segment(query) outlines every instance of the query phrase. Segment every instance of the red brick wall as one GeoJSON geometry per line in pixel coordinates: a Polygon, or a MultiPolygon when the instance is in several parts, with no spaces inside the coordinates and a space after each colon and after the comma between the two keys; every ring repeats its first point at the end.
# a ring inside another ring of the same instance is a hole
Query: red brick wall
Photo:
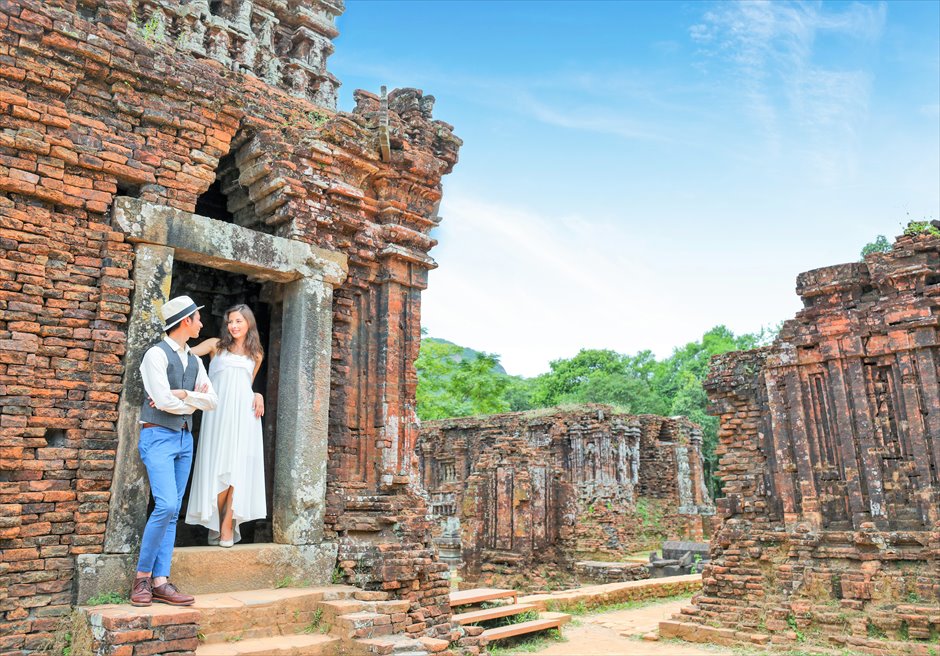
{"type": "Polygon", "coordinates": [[[463,566],[462,575],[469,580],[512,584],[528,588],[560,584],[572,578],[576,559],[616,560],[643,548],[657,548],[664,539],[701,538],[703,516],[713,511],[705,489],[692,484],[703,479],[699,428],[682,418],[622,415],[605,406],[584,406],[573,411],[550,410],[424,422],[419,449],[423,482],[429,493],[438,536],[448,518],[460,518],[463,566]],[[678,451],[685,452],[690,471],[680,473],[678,451]],[[687,478],[684,504],[679,478],[687,478]]]}
{"type": "MultiPolygon", "coordinates": [[[[0,651],[11,654],[35,644],[69,610],[75,555],[101,551],[116,447],[116,410],[123,374],[122,358],[130,308],[133,249],[110,224],[109,211],[115,195],[133,191],[146,201],[190,211],[215,177],[219,159],[230,152],[265,169],[250,191],[267,201],[260,218],[278,234],[349,254],[350,276],[335,295],[330,439],[328,528],[336,528],[348,498],[404,494],[412,508],[421,506],[407,489],[415,434],[413,360],[419,344],[420,290],[425,286],[434,206],[441,196],[440,180],[455,164],[460,143],[449,126],[430,117],[431,98],[411,89],[390,93],[391,162],[381,162],[377,145],[379,98],[363,93],[353,114],[332,113],[250,77],[147,39],[130,26],[129,3],[17,0],[0,3],[0,436],[0,573],[5,578],[0,598],[0,651]]],[[[415,539],[423,540],[420,523],[414,525],[415,539]]]]}
{"type": "Polygon", "coordinates": [[[715,414],[720,417],[720,471],[726,496],[717,503],[724,523],[712,542],[711,565],[705,570],[703,594],[696,599],[696,621],[774,634],[780,641],[821,634],[841,644],[859,644],[876,637],[900,642],[886,650],[891,653],[916,653],[917,641],[936,640],[940,622],[940,440],[940,334],[940,239],[926,235],[899,238],[890,253],[869,255],[864,262],[825,268],[802,274],[797,283],[805,308],[786,324],[772,347],[717,357],[706,386],[715,414]]]}

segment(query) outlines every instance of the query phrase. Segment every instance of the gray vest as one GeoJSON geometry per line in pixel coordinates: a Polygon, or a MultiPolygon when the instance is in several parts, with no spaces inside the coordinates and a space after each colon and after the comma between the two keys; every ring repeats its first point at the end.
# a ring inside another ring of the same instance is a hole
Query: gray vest
{"type": "MultiPolygon", "coordinates": [[[[163,339],[156,346],[165,352],[168,361],[167,372],[167,377],[170,388],[194,391],[196,379],[199,371],[199,363],[197,357],[189,352],[187,366],[184,371],[178,355],[163,339]]],[[[185,422],[192,431],[192,414],[184,415],[171,414],[150,406],[150,400],[146,395],[142,404],[139,418],[141,422],[156,424],[174,430],[181,430],[185,422]]]]}

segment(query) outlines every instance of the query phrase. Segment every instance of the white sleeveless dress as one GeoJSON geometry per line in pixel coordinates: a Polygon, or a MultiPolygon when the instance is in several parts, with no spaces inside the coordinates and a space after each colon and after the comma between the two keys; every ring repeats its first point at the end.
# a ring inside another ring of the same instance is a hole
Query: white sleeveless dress
{"type": "Polygon", "coordinates": [[[243,522],[266,517],[266,508],[261,419],[254,416],[253,405],[252,376],[255,364],[253,358],[220,350],[210,363],[208,374],[219,400],[216,410],[203,413],[194,465],[194,471],[185,521],[190,524],[207,526],[211,539],[219,536],[218,494],[233,485],[234,542],[241,540],[239,525],[243,522]]]}

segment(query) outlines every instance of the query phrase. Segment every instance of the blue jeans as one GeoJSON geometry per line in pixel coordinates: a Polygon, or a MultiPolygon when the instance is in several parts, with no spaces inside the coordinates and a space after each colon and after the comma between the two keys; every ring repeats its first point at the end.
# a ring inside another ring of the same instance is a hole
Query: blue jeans
{"type": "Polygon", "coordinates": [[[162,427],[146,427],[141,430],[139,442],[139,453],[147,470],[155,507],[148,520],[143,534],[137,572],[151,572],[154,577],[169,577],[176,532],[177,521],[190,472],[193,454],[193,436],[188,430],[176,431],[162,427]]]}

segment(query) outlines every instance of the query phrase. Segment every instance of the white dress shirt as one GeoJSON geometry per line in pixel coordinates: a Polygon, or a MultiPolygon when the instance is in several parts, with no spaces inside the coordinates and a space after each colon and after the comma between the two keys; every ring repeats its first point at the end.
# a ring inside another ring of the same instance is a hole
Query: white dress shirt
{"type": "MultiPolygon", "coordinates": [[[[182,415],[192,414],[196,410],[210,411],[216,409],[218,398],[200,358],[196,358],[199,369],[195,383],[197,388],[203,384],[208,386],[207,392],[186,391],[186,399],[180,399],[173,395],[167,376],[168,361],[166,353],[157,346],[152,346],[145,354],[140,366],[140,371],[146,393],[157,409],[171,414],[182,415]]],[[[185,372],[187,366],[190,347],[186,345],[180,345],[168,336],[164,336],[164,340],[179,357],[185,372]]]]}

